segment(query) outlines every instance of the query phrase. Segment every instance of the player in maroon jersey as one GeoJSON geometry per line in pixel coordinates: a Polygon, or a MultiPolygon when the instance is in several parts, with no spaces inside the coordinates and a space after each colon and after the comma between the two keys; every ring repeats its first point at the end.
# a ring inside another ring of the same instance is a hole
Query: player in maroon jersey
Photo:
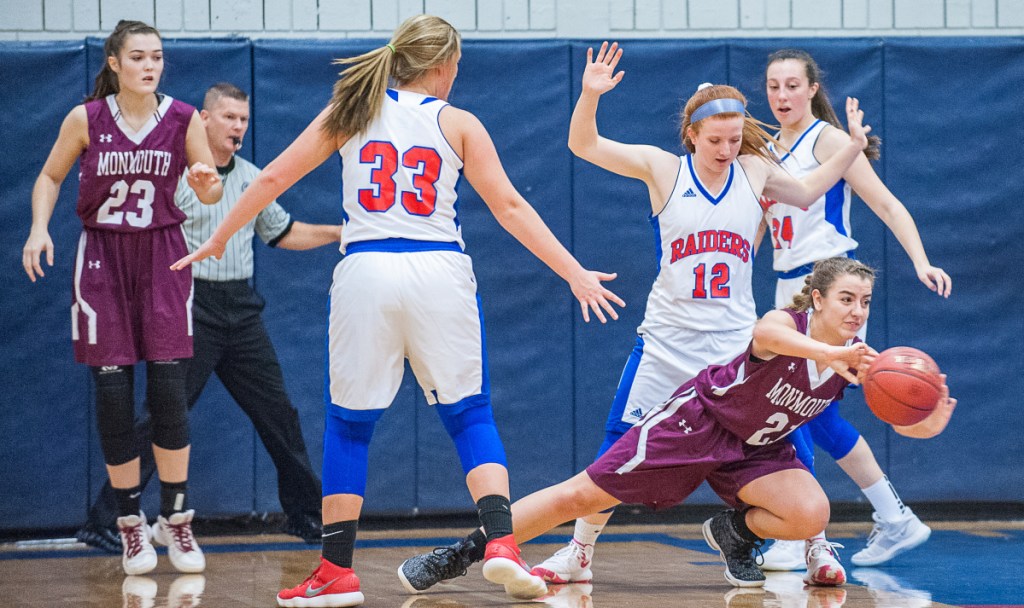
{"type": "MultiPolygon", "coordinates": [[[[850,258],[832,258],[818,262],[804,289],[790,308],[768,312],[755,326],[749,348],[726,365],[710,366],[679,388],[667,402],[653,409],[594,463],[573,478],[518,500],[512,507],[515,540],[521,544],[573,518],[609,509],[622,502],[646,504],[656,510],[680,503],[705,480],[731,508],[704,523],[704,535],[709,545],[720,551],[727,565],[725,578],[738,587],[763,586],[764,579],[751,554],[764,538],[805,539],[823,530],[829,520],[829,503],[819,484],[796,457],[791,443],[779,440],[821,412],[866,370],[877,353],[855,336],[868,317],[874,276],[872,269],[850,258]]],[[[944,386],[942,400],[932,415],[915,426],[894,427],[899,434],[926,439],[943,431],[956,404],[944,386]]]]}
{"type": "Polygon", "coordinates": [[[218,202],[222,189],[200,117],[193,107],[156,92],[163,69],[162,41],[156,29],[138,21],[121,21],[104,44],[105,62],[97,77],[93,94],[68,114],[32,192],[32,227],[23,251],[23,265],[31,281],[44,275],[40,258],[45,251],[47,264],[53,266],[54,246],[47,229],[63,182],[76,160],[81,162],[77,212],[84,225],[77,250],[71,311],[76,360],[91,367],[96,387],[97,424],[108,473],[118,498],[118,522],[124,550],[122,562],[126,574],[142,574],[155,568],[157,558],[149,537],[166,546],[173,565],[183,572],[203,571],[206,561],[191,532],[192,510],[186,510],[186,486],[190,444],[186,414],[185,360],[192,356],[191,318],[192,274],[172,272],[168,266],[187,252],[180,224],[186,218],[173,201],[178,180],[187,172],[189,184],[204,203],[218,202]],[[151,532],[139,507],[139,457],[134,430],[133,364],[147,361],[147,399],[154,424],[153,449],[161,481],[161,512],[151,532]]]}

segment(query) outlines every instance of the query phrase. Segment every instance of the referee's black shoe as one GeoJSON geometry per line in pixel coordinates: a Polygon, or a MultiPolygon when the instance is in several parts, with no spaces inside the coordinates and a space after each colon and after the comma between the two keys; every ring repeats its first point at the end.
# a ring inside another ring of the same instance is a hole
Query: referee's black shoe
{"type": "Polygon", "coordinates": [[[283,532],[290,535],[299,537],[309,544],[318,544],[322,543],[322,520],[320,514],[311,514],[304,513],[300,514],[289,514],[283,526],[283,532]]]}
{"type": "Polygon", "coordinates": [[[78,541],[90,546],[104,551],[108,553],[121,555],[122,551],[122,544],[119,532],[115,527],[106,527],[87,521],[86,524],[75,533],[75,537],[78,541]]]}

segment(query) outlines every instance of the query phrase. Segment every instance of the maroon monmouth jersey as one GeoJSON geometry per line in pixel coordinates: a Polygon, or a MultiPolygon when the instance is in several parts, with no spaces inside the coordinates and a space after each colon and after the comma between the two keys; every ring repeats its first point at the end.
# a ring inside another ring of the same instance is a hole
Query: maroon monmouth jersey
{"type": "Polygon", "coordinates": [[[174,194],[179,181],[187,166],[185,142],[189,123],[196,109],[191,106],[168,96],[160,96],[157,111],[137,133],[124,122],[113,94],[103,99],[87,102],[89,146],[80,157],[80,184],[77,212],[86,227],[100,230],[130,232],[154,229],[182,223],[186,216],[174,203],[174,194]]]}
{"type": "MultiPolygon", "coordinates": [[[[780,440],[804,423],[818,415],[832,402],[841,398],[848,381],[829,367],[819,374],[814,361],[800,357],[778,355],[767,362],[752,358],[749,345],[746,351],[726,365],[709,367],[678,389],[673,398],[695,387],[696,397],[706,410],[719,424],[749,445],[766,445],[780,440]]],[[[798,331],[807,335],[810,313],[784,309],[794,320],[798,331]]],[[[856,337],[847,344],[861,341],[856,337]]]]}

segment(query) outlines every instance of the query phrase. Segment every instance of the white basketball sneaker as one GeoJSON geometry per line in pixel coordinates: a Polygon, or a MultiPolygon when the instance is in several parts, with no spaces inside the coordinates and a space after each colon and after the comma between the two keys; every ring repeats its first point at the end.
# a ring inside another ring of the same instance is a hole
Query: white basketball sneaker
{"type": "Polygon", "coordinates": [[[157,522],[153,528],[153,541],[168,548],[168,556],[174,568],[183,573],[199,573],[205,569],[205,558],[192,533],[191,524],[195,510],[173,513],[169,519],[159,516],[157,522]]]}
{"type": "Polygon", "coordinates": [[[838,558],[835,548],[843,548],[840,544],[830,542],[822,538],[807,541],[806,565],[807,571],[803,581],[809,585],[838,586],[845,584],[846,580],[846,573],[838,558]]]}
{"type": "Polygon", "coordinates": [[[768,550],[762,554],[763,562],[760,566],[763,571],[784,571],[801,570],[806,567],[806,545],[805,541],[776,540],[768,550]]]}
{"type": "Polygon", "coordinates": [[[865,548],[852,556],[851,561],[858,566],[875,566],[883,563],[922,544],[930,537],[931,529],[918,518],[908,507],[903,518],[895,522],[882,521],[877,513],[872,514],[875,524],[869,537],[865,548]]]}
{"type": "Polygon", "coordinates": [[[573,538],[568,544],[560,549],[546,560],[532,569],[531,573],[550,583],[558,584],[579,583],[589,583],[592,579],[591,563],[594,549],[593,545],[582,545],[573,538]]]}
{"type": "Polygon", "coordinates": [[[157,566],[157,554],[150,541],[151,530],[142,512],[138,515],[121,516],[116,520],[122,544],[122,565],[125,573],[130,576],[145,574],[152,571],[157,566]]]}
{"type": "Polygon", "coordinates": [[[206,578],[201,574],[186,574],[178,577],[171,584],[167,596],[167,604],[168,608],[195,608],[200,606],[201,597],[205,589],[206,578]]]}

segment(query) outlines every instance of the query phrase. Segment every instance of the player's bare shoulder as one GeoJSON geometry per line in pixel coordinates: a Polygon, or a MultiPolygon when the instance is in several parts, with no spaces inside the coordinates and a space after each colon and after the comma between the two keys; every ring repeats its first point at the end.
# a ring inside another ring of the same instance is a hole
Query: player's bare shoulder
{"type": "Polygon", "coordinates": [[[849,134],[842,130],[830,124],[825,124],[816,140],[813,149],[813,154],[815,158],[819,163],[823,163],[829,159],[845,145],[849,143],[849,134]]]}
{"type": "Polygon", "coordinates": [[[759,194],[763,191],[764,187],[772,173],[783,170],[777,163],[772,162],[753,154],[741,154],[737,159],[745,173],[753,191],[759,194]]]}

